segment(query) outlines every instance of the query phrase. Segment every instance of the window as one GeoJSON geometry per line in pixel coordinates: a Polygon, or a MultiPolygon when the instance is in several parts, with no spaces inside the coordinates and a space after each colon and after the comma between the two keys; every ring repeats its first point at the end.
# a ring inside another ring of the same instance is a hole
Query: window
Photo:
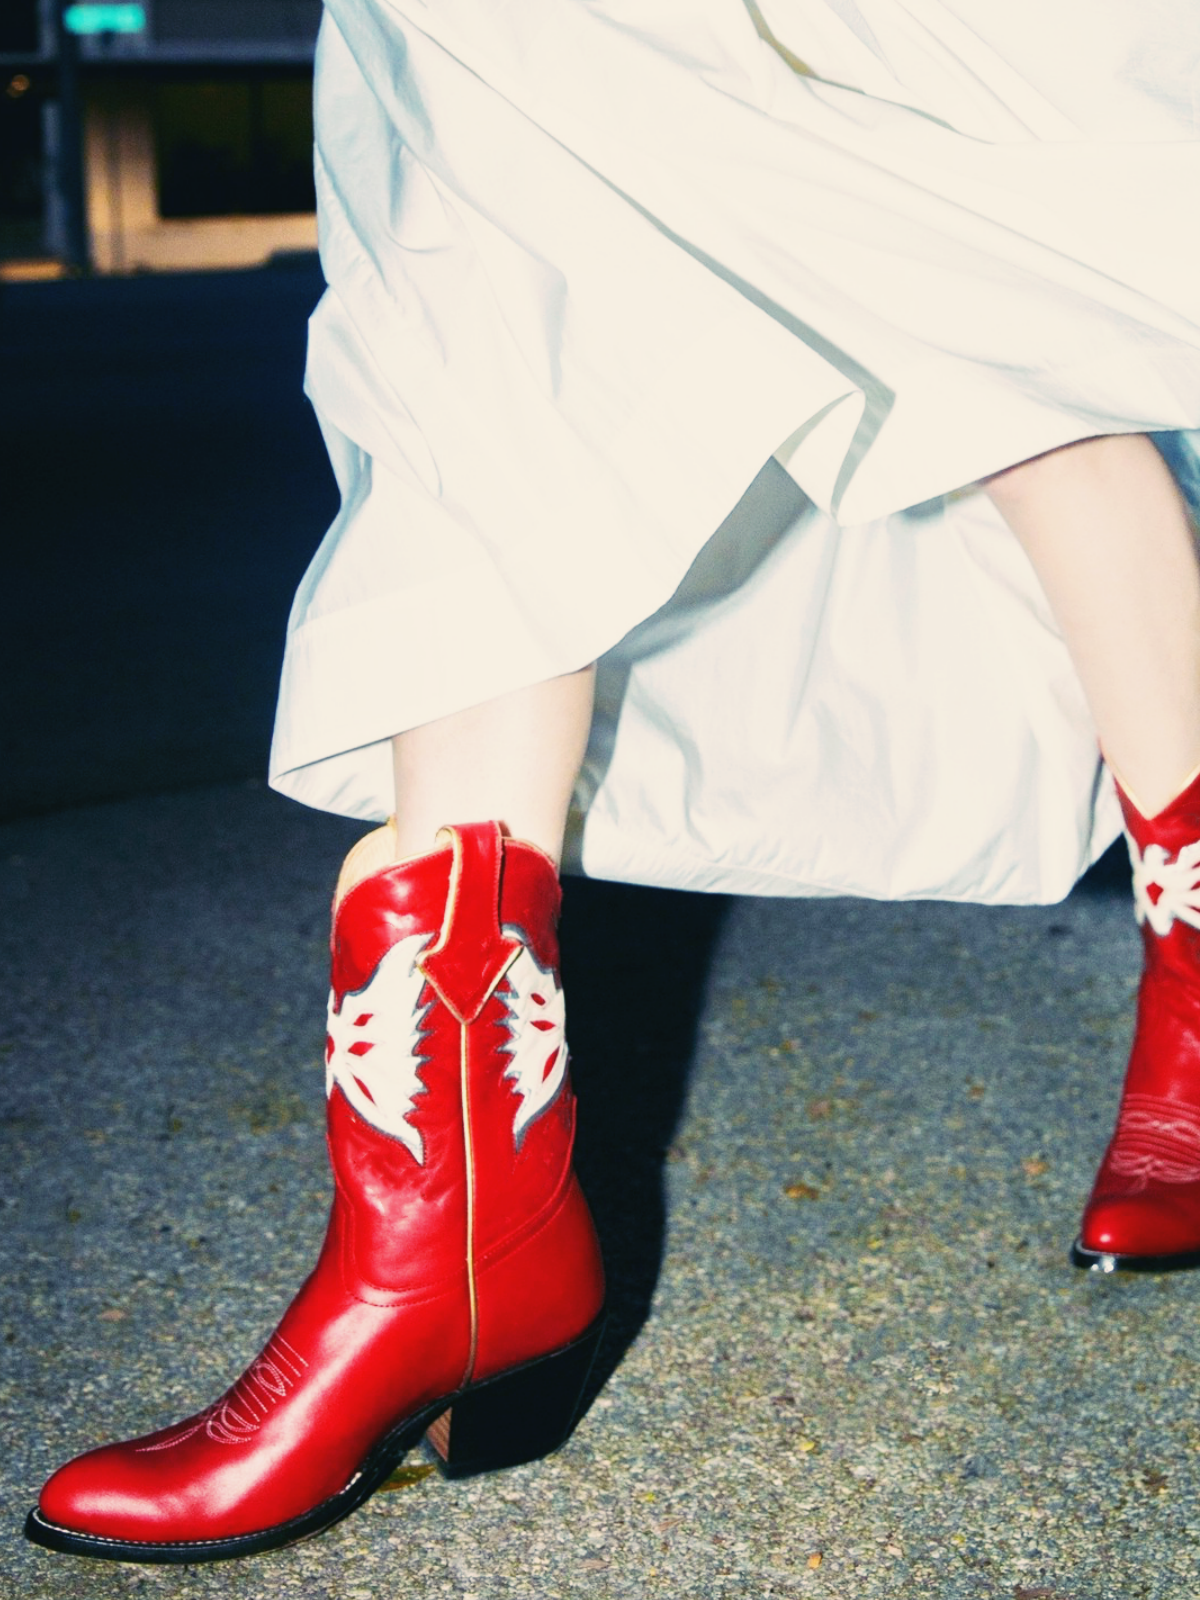
{"type": "Polygon", "coordinates": [[[160,216],[166,218],[297,213],[315,209],[312,165],[311,74],[235,80],[159,84],[155,90],[155,133],[160,216]]]}

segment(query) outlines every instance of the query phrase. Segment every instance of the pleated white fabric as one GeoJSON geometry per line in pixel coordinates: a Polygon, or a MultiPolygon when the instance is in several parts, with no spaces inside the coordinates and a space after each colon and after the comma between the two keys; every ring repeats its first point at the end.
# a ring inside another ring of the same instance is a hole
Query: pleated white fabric
{"type": "Polygon", "coordinates": [[[988,472],[1081,436],[1200,427],[1199,10],[1181,0],[905,0],[520,0],[328,0],[317,67],[317,178],[326,293],[311,322],[308,381],[342,491],[342,509],[299,589],[291,621],[272,760],[272,783],[307,803],[372,820],[391,810],[390,734],[602,656],[600,712],[580,793],[570,861],[593,875],[712,889],[1029,901],[1058,897],[1117,830],[1082,696],[1026,561],[972,483],[988,472]]]}

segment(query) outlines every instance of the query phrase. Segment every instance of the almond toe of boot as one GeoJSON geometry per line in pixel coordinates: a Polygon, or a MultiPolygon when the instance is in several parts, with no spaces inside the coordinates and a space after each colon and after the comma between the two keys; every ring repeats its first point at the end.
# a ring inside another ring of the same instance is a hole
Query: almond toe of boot
{"type": "Polygon", "coordinates": [[[170,1540],[173,1508],[165,1502],[153,1474],[133,1467],[128,1446],[116,1444],[90,1451],[66,1463],[52,1475],[43,1489],[34,1518],[40,1524],[97,1544],[121,1544],[170,1540]]]}
{"type": "Polygon", "coordinates": [[[144,1439],[97,1448],[68,1462],[50,1477],[25,1527],[28,1538],[51,1549],[105,1559],[154,1563],[184,1563],[250,1553],[287,1540],[273,1537],[273,1530],[259,1531],[220,1475],[173,1481],[144,1439]]]}

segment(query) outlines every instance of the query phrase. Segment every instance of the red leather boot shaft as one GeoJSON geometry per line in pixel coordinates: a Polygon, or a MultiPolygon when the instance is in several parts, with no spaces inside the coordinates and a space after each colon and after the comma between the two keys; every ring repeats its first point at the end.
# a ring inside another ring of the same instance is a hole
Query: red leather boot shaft
{"type": "Polygon", "coordinates": [[[356,1273],[371,1286],[401,1288],[442,1275],[430,1257],[447,1237],[465,1238],[467,1161],[459,1079],[466,1047],[473,1184],[473,1250],[493,1258],[536,1228],[541,1213],[565,1193],[573,1143],[574,1099],[570,1088],[556,929],[561,893],[551,863],[533,847],[507,841],[494,863],[483,851],[467,861],[471,830],[464,829],[464,859],[456,894],[450,847],[413,864],[384,870],[346,895],[335,922],[330,1026],[331,1155],[341,1194],[357,1197],[347,1222],[356,1273]],[[409,999],[413,1020],[406,1036],[379,1038],[375,995],[409,999]],[[404,1144],[416,1161],[403,1185],[393,1182],[387,1144],[369,1136],[376,1131],[404,1144]],[[346,1120],[336,1109],[338,1088],[358,1117],[346,1120]]]}

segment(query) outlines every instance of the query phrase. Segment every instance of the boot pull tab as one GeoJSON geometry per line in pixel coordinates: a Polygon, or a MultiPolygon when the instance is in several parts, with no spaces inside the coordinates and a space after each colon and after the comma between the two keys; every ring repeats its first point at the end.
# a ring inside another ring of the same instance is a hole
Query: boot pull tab
{"type": "Polygon", "coordinates": [[[439,831],[439,839],[448,835],[454,850],[445,915],[438,943],[418,958],[417,966],[459,1022],[466,1025],[476,1018],[522,947],[520,940],[504,936],[499,921],[500,882],[503,844],[498,823],[488,822],[449,826],[439,831]]]}

